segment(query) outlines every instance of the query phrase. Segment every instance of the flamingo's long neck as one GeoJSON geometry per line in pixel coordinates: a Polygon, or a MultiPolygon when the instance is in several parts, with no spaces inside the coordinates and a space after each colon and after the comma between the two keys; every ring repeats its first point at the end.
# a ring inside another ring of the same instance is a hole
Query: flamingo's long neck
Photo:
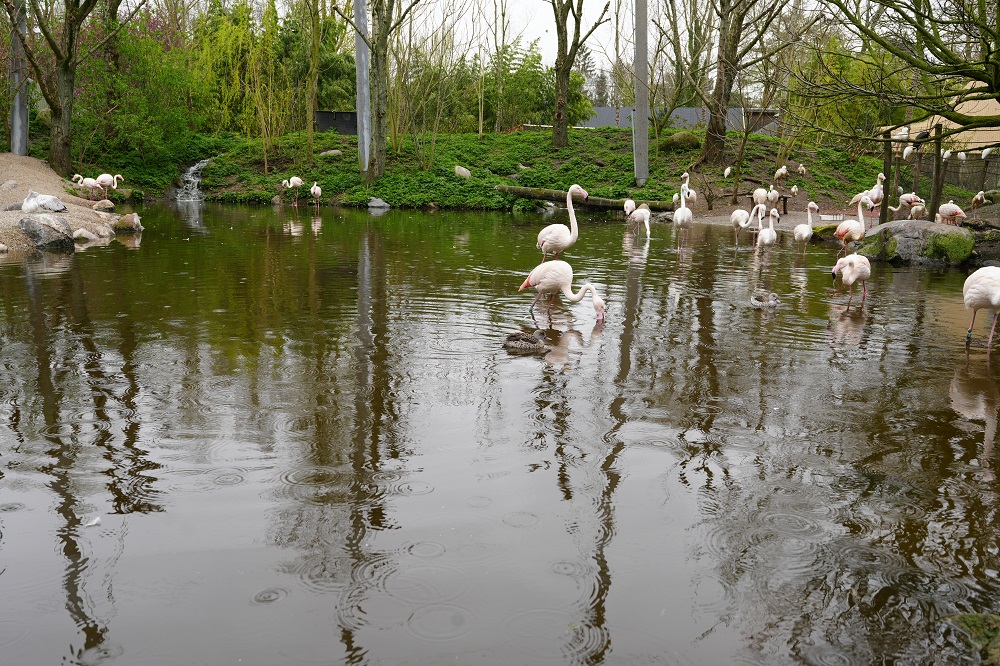
{"type": "Polygon", "coordinates": [[[591,291],[595,296],[597,293],[596,289],[591,283],[585,283],[578,292],[574,294],[570,283],[563,284],[562,293],[570,302],[579,302],[584,298],[588,291],[591,291]]]}
{"type": "Polygon", "coordinates": [[[811,207],[807,207],[807,224],[811,229],[813,225],[812,212],[812,211],[811,207]]]}
{"type": "Polygon", "coordinates": [[[680,191],[680,199],[679,204],[681,209],[686,209],[686,198],[688,190],[688,187],[686,183],[682,183],[680,191]]]}
{"type": "Polygon", "coordinates": [[[571,243],[575,243],[578,237],[578,228],[572,197],[573,191],[571,187],[567,194],[567,207],[569,212],[570,226],[570,233],[571,243]]]}
{"type": "Polygon", "coordinates": [[[863,212],[863,206],[862,201],[858,201],[858,221],[864,228],[865,224],[865,220],[863,212]]]}

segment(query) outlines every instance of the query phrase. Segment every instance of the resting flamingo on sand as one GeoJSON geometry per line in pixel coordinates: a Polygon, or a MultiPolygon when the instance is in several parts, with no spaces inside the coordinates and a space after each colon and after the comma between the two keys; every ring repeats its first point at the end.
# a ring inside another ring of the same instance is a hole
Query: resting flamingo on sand
{"type": "Polygon", "coordinates": [[[582,196],[584,201],[588,200],[589,195],[579,184],[572,184],[567,192],[567,208],[569,213],[570,227],[560,223],[556,223],[546,226],[538,234],[536,247],[541,249],[543,253],[543,261],[545,261],[548,254],[552,254],[554,258],[577,241],[578,235],[578,229],[573,202],[573,193],[577,192],[582,196]]]}
{"type": "Polygon", "coordinates": [[[871,205],[871,201],[866,195],[858,201],[858,220],[848,219],[844,220],[837,228],[835,232],[837,239],[843,243],[843,247],[841,251],[838,251],[838,257],[842,250],[846,257],[847,249],[849,243],[862,240],[865,235],[865,228],[863,206],[871,205]]]}
{"type": "Polygon", "coordinates": [[[757,215],[759,210],[763,211],[767,207],[762,204],[757,204],[748,211],[740,208],[735,210],[731,213],[731,223],[736,233],[736,243],[738,243],[740,232],[750,226],[755,215],[757,215]]]}
{"type": "Polygon", "coordinates": [[[819,206],[814,202],[810,201],[807,206],[807,222],[796,226],[793,230],[793,236],[795,241],[802,244],[802,254],[806,255],[806,248],[813,234],[813,223],[812,214],[819,211],[819,206]]]}
{"type": "Polygon", "coordinates": [[[119,174],[113,176],[108,173],[103,173],[97,177],[96,181],[104,190],[105,198],[107,198],[107,189],[109,188],[117,189],[119,180],[124,181],[124,177],[119,174]]]}
{"type": "Polygon", "coordinates": [[[636,221],[636,226],[633,233],[638,233],[639,225],[644,223],[647,239],[650,234],[650,228],[649,223],[651,212],[648,208],[638,208],[629,217],[629,221],[636,221]]]}
{"type": "Polygon", "coordinates": [[[576,294],[572,292],[573,270],[570,264],[562,260],[551,260],[536,266],[519,288],[519,292],[528,287],[533,287],[538,292],[529,309],[533,313],[533,307],[544,293],[549,295],[549,303],[546,312],[551,312],[552,302],[557,294],[561,292],[565,298],[572,302],[580,302],[589,291],[591,295],[598,322],[604,322],[604,315],[605,303],[593,285],[589,283],[585,283],[576,294]]]}
{"type": "Polygon", "coordinates": [[[863,290],[862,304],[866,296],[866,281],[870,278],[871,272],[871,268],[869,260],[862,255],[855,253],[841,258],[837,262],[832,272],[834,283],[839,272],[841,276],[842,284],[848,286],[850,290],[850,294],[848,304],[849,305],[853,297],[853,284],[856,282],[861,282],[863,290]]]}
{"type": "Polygon", "coordinates": [[[320,205],[322,194],[322,189],[315,180],[310,190],[310,194],[312,195],[314,202],[317,207],[320,205]]]}
{"type": "Polygon", "coordinates": [[[295,195],[292,206],[297,206],[298,198],[298,188],[304,184],[303,180],[296,176],[294,176],[289,179],[282,181],[281,185],[287,189],[295,188],[295,195]]]}
{"type": "Polygon", "coordinates": [[[1000,314],[1000,267],[987,266],[979,269],[972,273],[966,280],[963,287],[963,298],[966,309],[973,309],[973,314],[966,338],[966,344],[970,344],[977,311],[981,309],[989,310],[994,313],[992,326],[986,348],[991,348],[997,321],[998,314],[1000,314]]]}

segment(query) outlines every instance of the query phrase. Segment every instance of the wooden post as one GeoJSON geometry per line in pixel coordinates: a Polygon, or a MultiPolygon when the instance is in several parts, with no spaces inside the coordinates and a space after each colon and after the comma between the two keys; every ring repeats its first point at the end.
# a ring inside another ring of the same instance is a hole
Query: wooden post
{"type": "Polygon", "coordinates": [[[923,157],[923,153],[918,150],[916,153],[916,157],[914,165],[913,175],[912,190],[910,191],[917,192],[918,190],[923,157]]]}
{"type": "Polygon", "coordinates": [[[982,161],[983,163],[980,175],[978,186],[979,191],[985,190],[985,183],[987,175],[988,169],[988,159],[983,159],[982,161]]]}
{"type": "Polygon", "coordinates": [[[635,182],[637,186],[644,186],[649,176],[649,109],[647,35],[647,0],[635,0],[635,53],[634,57],[635,85],[635,108],[633,112],[633,128],[634,166],[635,182]]]}
{"type": "Polygon", "coordinates": [[[28,117],[28,90],[27,61],[24,55],[24,50],[17,31],[27,34],[25,5],[24,0],[20,0],[16,5],[16,27],[12,25],[11,35],[12,39],[11,46],[10,72],[12,91],[12,99],[10,115],[10,148],[13,155],[27,155],[28,131],[29,124],[28,117]]]}
{"type": "Polygon", "coordinates": [[[930,222],[934,220],[940,206],[944,177],[944,163],[942,155],[942,142],[941,135],[943,126],[939,123],[934,126],[934,145],[935,149],[934,174],[931,199],[931,203],[928,213],[930,222]]]}
{"type": "MultiPolygon", "coordinates": [[[[887,130],[883,135],[884,140],[883,161],[883,173],[888,176],[892,174],[892,166],[893,148],[890,134],[887,130]]],[[[895,185],[883,187],[883,196],[880,204],[879,217],[879,224],[885,224],[888,220],[888,208],[890,201],[890,192],[888,191],[891,186],[891,194],[895,195],[896,192],[895,185]]],[[[891,180],[895,183],[895,178],[891,180]]]]}

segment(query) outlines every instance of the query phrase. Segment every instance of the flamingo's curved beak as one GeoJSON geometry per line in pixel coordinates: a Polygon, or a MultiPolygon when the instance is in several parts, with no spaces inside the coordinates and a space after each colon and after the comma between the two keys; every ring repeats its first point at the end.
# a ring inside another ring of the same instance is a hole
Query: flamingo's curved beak
{"type": "Polygon", "coordinates": [[[530,275],[520,286],[518,290],[519,292],[530,286],[530,275]]]}

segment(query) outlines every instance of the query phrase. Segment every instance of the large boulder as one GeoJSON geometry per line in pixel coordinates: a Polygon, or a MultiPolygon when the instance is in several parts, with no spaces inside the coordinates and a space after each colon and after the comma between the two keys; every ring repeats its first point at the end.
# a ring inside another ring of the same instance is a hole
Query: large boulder
{"type": "Polygon", "coordinates": [[[67,251],[72,251],[74,247],[73,232],[67,220],[62,216],[50,214],[34,214],[22,218],[19,222],[19,226],[38,249],[54,251],[62,250],[67,251]]]}
{"type": "Polygon", "coordinates": [[[29,191],[29,193],[22,203],[21,208],[22,212],[29,214],[38,213],[46,213],[65,212],[67,209],[66,205],[57,197],[50,195],[29,191]]]}
{"type": "Polygon", "coordinates": [[[115,222],[113,226],[114,233],[140,233],[143,229],[140,220],[140,216],[136,213],[130,213],[125,215],[124,215],[115,222]]]}
{"type": "Polygon", "coordinates": [[[688,131],[679,131],[665,138],[660,144],[661,151],[668,152],[694,150],[701,148],[701,141],[696,135],[688,131]]]}
{"type": "Polygon", "coordinates": [[[973,235],[969,230],[961,227],[919,220],[898,220],[874,227],[867,232],[860,249],[860,253],[876,260],[891,263],[937,267],[962,265],[968,262],[972,255],[975,243],[973,235]]]}

